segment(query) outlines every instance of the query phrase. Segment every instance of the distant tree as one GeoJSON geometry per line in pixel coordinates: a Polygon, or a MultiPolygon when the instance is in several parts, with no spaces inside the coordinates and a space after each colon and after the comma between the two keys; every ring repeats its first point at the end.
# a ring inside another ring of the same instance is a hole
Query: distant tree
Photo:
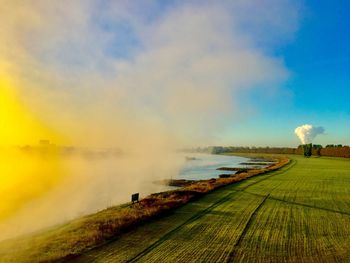
{"type": "Polygon", "coordinates": [[[282,154],[293,154],[304,155],[308,157],[313,155],[318,156],[326,156],[341,157],[350,158],[350,146],[342,146],[338,145],[330,144],[325,147],[321,145],[304,144],[306,145],[299,145],[298,148],[278,147],[258,147],[254,146],[250,147],[236,146],[225,146],[227,147],[219,146],[210,146],[202,148],[196,148],[197,152],[208,153],[212,153],[217,154],[229,152],[244,153],[259,153],[282,154]]]}
{"type": "Polygon", "coordinates": [[[321,145],[316,144],[312,145],[312,155],[315,155],[320,156],[321,154],[321,149],[323,149],[323,146],[321,145]]]}
{"type": "Polygon", "coordinates": [[[303,145],[304,155],[306,157],[310,157],[312,154],[312,145],[311,143],[309,144],[305,144],[303,145]]]}

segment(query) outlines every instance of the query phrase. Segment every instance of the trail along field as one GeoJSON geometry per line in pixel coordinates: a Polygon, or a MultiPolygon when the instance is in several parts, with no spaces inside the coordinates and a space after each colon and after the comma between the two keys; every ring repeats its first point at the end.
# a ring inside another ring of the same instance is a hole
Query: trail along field
{"type": "Polygon", "coordinates": [[[174,211],[171,215],[148,223],[103,246],[96,248],[73,260],[77,262],[264,262],[350,262],[350,160],[338,158],[306,158],[299,156],[290,156],[292,162],[278,171],[252,178],[237,184],[230,185],[211,193],[200,199],[174,211]]]}

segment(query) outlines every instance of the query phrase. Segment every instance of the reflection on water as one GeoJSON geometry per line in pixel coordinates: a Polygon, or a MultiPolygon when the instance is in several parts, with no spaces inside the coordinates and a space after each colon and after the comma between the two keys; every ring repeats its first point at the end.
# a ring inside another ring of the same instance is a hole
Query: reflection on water
{"type": "Polygon", "coordinates": [[[178,176],[176,177],[177,179],[200,180],[216,178],[221,174],[231,174],[235,172],[229,171],[221,171],[216,169],[220,167],[245,167],[239,164],[248,161],[249,159],[243,157],[231,156],[220,155],[200,154],[191,155],[192,158],[188,157],[186,162],[180,171],[178,176]]]}
{"type": "MultiPolygon", "coordinates": [[[[104,209],[110,206],[116,205],[130,201],[131,194],[138,192],[142,198],[152,193],[175,189],[172,187],[153,183],[154,181],[173,178],[194,180],[215,178],[226,171],[216,171],[220,167],[240,167],[239,163],[247,161],[247,159],[242,157],[200,154],[190,155],[188,159],[184,154],[163,154],[158,158],[151,159],[146,156],[124,156],[88,159],[77,156],[62,157],[59,161],[61,170],[57,169],[57,165],[43,165],[49,161],[41,158],[43,164],[38,165],[31,160],[30,164],[35,165],[32,173],[22,160],[20,166],[7,167],[12,173],[21,172],[17,177],[12,176],[8,184],[18,182],[16,186],[17,199],[24,192],[20,207],[14,201],[5,203],[8,206],[0,205],[4,209],[10,207],[13,215],[6,220],[0,220],[0,229],[1,235],[0,240],[30,232],[104,209]],[[28,195],[28,190],[36,189],[40,195],[28,195]],[[10,169],[12,167],[18,167],[18,170],[10,169]],[[21,188],[17,187],[21,182],[21,188]],[[60,176],[56,175],[59,170],[60,176]],[[48,184],[48,180],[53,183],[48,184]],[[14,178],[18,178],[17,182],[14,178]]],[[[3,199],[10,195],[0,187],[0,195],[3,199]]],[[[2,175],[2,185],[4,185],[4,175],[2,175]]],[[[35,157],[29,155],[28,160],[35,157]]]]}

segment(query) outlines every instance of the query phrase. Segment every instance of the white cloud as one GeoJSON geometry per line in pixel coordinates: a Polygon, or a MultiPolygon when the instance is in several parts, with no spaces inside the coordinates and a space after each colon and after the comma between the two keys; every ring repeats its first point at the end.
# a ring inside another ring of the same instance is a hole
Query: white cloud
{"type": "Polygon", "coordinates": [[[314,127],[313,125],[307,124],[305,124],[300,126],[295,129],[295,133],[298,137],[303,145],[304,144],[312,143],[312,142],[316,137],[317,136],[324,133],[324,131],[325,131],[323,127],[314,127]]]}
{"type": "MultiPolygon", "coordinates": [[[[274,56],[272,51],[275,46],[291,38],[297,26],[298,18],[298,8],[294,1],[261,0],[243,1],[179,1],[167,6],[161,5],[162,1],[114,1],[106,2],[78,0],[74,1],[14,1],[0,0],[0,73],[14,78],[22,100],[46,124],[55,128],[71,138],[71,144],[101,146],[118,146],[132,153],[122,165],[109,170],[111,178],[119,182],[126,178],[131,181],[126,188],[122,183],[108,184],[108,174],[93,176],[88,180],[79,177],[75,171],[66,176],[78,186],[68,195],[64,195],[66,186],[57,187],[58,196],[66,196],[69,201],[62,199],[55,220],[60,220],[59,216],[83,210],[92,205],[87,200],[94,202],[99,193],[109,190],[127,197],[132,190],[143,185],[143,181],[166,177],[175,174],[181,160],[174,161],[174,157],[169,155],[170,150],[188,144],[207,143],[206,139],[215,134],[243,112],[236,106],[240,94],[260,87],[277,86],[289,76],[282,58],[274,56]],[[86,192],[78,190],[87,181],[89,185],[86,192]],[[120,52],[127,52],[126,56],[120,56],[120,52]]],[[[31,209],[33,218],[46,218],[45,211],[35,211],[31,209]]],[[[43,203],[39,200],[31,204],[39,210],[43,203]]],[[[22,217],[25,230],[30,222],[22,217]]],[[[56,200],[49,197],[44,203],[50,204],[56,200]]]]}
{"type": "MultiPolygon", "coordinates": [[[[1,7],[3,15],[1,19],[0,58],[11,63],[11,74],[20,80],[23,98],[37,114],[57,128],[67,131],[90,129],[121,130],[120,126],[133,126],[131,122],[150,119],[176,133],[181,137],[214,134],[223,127],[227,121],[242,113],[236,105],[240,93],[248,89],[271,86],[273,90],[288,77],[289,72],[284,65],[283,58],[271,55],[271,50],[275,45],[291,38],[297,27],[299,6],[294,1],[256,0],[238,1],[199,1],[175,2],[167,6],[153,1],[140,1],[136,4],[129,1],[108,2],[88,1],[62,1],[55,3],[37,0],[34,4],[3,1],[1,7]],[[125,58],[112,54],[126,52],[125,58]],[[125,123],[118,126],[118,121],[125,123]]],[[[81,136],[72,135],[73,140],[82,140],[81,136]]],[[[85,138],[91,142],[95,138],[85,138]]],[[[102,143],[99,138],[95,143],[102,143]]]]}

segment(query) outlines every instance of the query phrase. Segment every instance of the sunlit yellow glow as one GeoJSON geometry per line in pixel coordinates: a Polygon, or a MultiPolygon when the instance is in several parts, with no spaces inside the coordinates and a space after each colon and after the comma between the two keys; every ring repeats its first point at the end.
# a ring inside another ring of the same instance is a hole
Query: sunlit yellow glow
{"type": "Polygon", "coordinates": [[[54,147],[45,148],[36,146],[32,147],[27,147],[25,151],[18,146],[31,145],[40,139],[49,139],[57,142],[58,136],[50,129],[31,114],[28,109],[24,106],[16,95],[16,90],[9,80],[0,79],[0,201],[0,220],[15,214],[21,208],[26,204],[36,198],[39,198],[53,188],[62,177],[62,168],[59,156],[54,147]]]}
{"type": "Polygon", "coordinates": [[[53,188],[60,180],[62,176],[62,168],[58,158],[53,156],[44,158],[43,156],[37,155],[30,155],[12,150],[7,150],[5,154],[3,151],[0,155],[1,160],[0,169],[0,197],[1,201],[0,206],[0,220],[8,217],[14,214],[26,204],[36,198],[39,198],[53,188]]]}
{"type": "Polygon", "coordinates": [[[15,90],[12,86],[8,80],[0,79],[0,141],[0,146],[9,145],[20,145],[33,143],[37,141],[41,138],[49,138],[53,136],[53,133],[42,123],[33,117],[28,110],[22,105],[21,105],[20,101],[16,95],[15,90]]]}

